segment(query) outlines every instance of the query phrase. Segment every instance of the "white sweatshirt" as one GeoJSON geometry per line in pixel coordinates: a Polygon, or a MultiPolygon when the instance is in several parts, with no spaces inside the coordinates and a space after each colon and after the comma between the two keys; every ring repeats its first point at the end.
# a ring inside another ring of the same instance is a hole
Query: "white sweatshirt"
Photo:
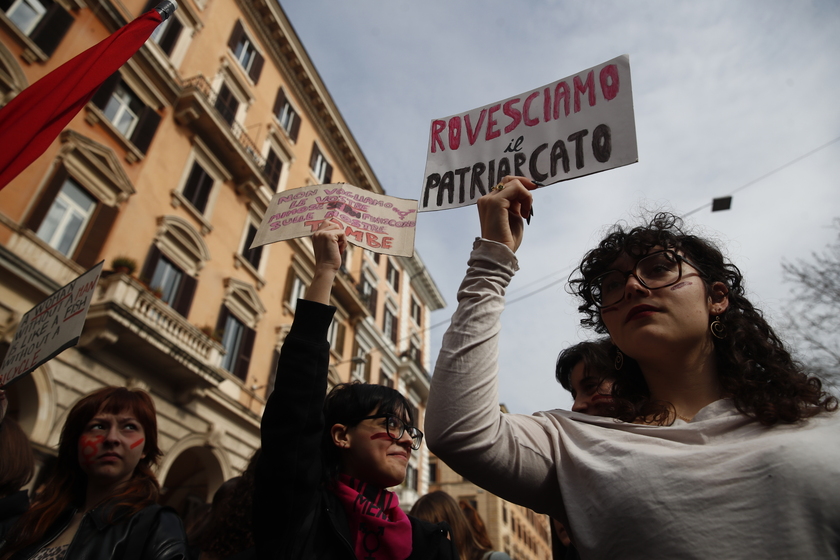
{"type": "Polygon", "coordinates": [[[638,425],[561,410],[525,415],[504,414],[499,411],[497,388],[498,337],[505,290],[517,268],[516,258],[505,245],[477,239],[458,297],[459,304],[445,337],[432,381],[425,423],[429,448],[465,478],[508,500],[553,516],[566,524],[583,559],[827,559],[840,559],[840,419],[836,413],[822,414],[800,424],[765,427],[738,411],[730,399],[719,400],[702,409],[689,424],[679,419],[673,426],[638,425]]]}

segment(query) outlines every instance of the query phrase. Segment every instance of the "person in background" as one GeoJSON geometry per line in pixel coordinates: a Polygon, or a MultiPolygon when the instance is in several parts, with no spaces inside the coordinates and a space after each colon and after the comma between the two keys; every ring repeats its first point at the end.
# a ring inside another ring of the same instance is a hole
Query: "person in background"
{"type": "Polygon", "coordinates": [[[159,494],[159,485],[152,470],[161,455],[157,441],[157,427],[154,403],[146,392],[119,387],[105,387],[79,400],[69,412],[61,433],[56,470],[44,489],[10,531],[0,553],[2,560],[35,560],[57,558],[93,560],[183,560],[187,558],[186,542],[180,519],[174,511],[156,505],[159,494]]]}
{"type": "Polygon", "coordinates": [[[457,472],[488,491],[570,525],[580,558],[840,558],[840,421],[837,398],[824,391],[820,380],[797,364],[767,321],[747,298],[742,275],[711,241],[682,230],[680,218],[663,212],[636,228],[617,225],[585,256],[570,286],[579,299],[584,324],[609,337],[617,348],[615,366],[618,372],[612,391],[617,417],[604,418],[555,409],[530,415],[500,413],[497,387],[499,331],[505,291],[519,265],[514,253],[522,241],[525,217],[531,214],[533,182],[523,177],[506,177],[478,202],[482,238],[476,241],[458,297],[459,305],[444,339],[432,380],[425,423],[430,449],[457,472]]]}
{"type": "Polygon", "coordinates": [[[28,437],[21,429],[15,420],[5,417],[8,406],[8,402],[4,391],[0,389],[0,542],[4,541],[4,536],[17,520],[29,507],[29,497],[27,492],[22,489],[32,478],[34,471],[34,457],[28,437]]]}
{"type": "Polygon", "coordinates": [[[508,560],[509,556],[506,553],[494,550],[494,546],[487,532],[486,527],[477,510],[469,503],[463,500],[459,500],[458,504],[462,512],[467,520],[474,538],[480,547],[484,552],[483,560],[508,560]]]}
{"type": "Polygon", "coordinates": [[[572,411],[598,416],[612,417],[616,413],[612,396],[612,388],[616,372],[614,365],[615,348],[607,337],[599,340],[585,341],[566,348],[558,356],[555,373],[557,381],[570,392],[574,400],[572,411]]]}
{"type": "Polygon", "coordinates": [[[435,491],[424,495],[415,502],[410,511],[410,515],[431,523],[446,523],[450,528],[451,540],[458,551],[460,560],[511,560],[507,554],[493,551],[492,546],[486,548],[479,544],[475,536],[468,520],[456,501],[448,493],[441,491],[435,491]]]}
{"type": "Polygon", "coordinates": [[[261,453],[256,465],[253,526],[258,559],[388,560],[447,560],[457,558],[444,526],[430,524],[406,515],[399,507],[398,495],[386,489],[403,483],[411,453],[419,449],[424,434],[416,428],[411,406],[400,392],[385,386],[354,383],[338,385],[326,395],[331,349],[326,336],[336,308],[330,306],[331,291],[347,241],[342,227],[324,220],[312,237],[315,260],[313,279],[302,299],[298,300],[293,323],[281,349],[276,379],[278,389],[269,397],[261,424],[261,453]]]}

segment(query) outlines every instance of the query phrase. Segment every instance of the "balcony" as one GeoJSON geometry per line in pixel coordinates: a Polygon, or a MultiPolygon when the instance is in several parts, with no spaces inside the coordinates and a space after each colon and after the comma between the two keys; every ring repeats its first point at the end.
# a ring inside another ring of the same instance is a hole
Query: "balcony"
{"type": "Polygon", "coordinates": [[[428,398],[431,378],[429,374],[423,366],[416,360],[410,356],[408,352],[405,352],[400,355],[400,364],[398,368],[398,373],[400,378],[405,384],[409,391],[415,398],[419,402],[425,403],[428,398]]]}
{"type": "Polygon", "coordinates": [[[256,145],[243,128],[227,111],[223,103],[218,103],[218,93],[212,90],[211,84],[204,76],[200,74],[186,80],[174,108],[175,119],[181,124],[189,128],[199,137],[230,172],[238,189],[246,192],[252,197],[263,203],[266,208],[270,199],[270,194],[265,186],[266,180],[264,175],[265,161],[256,145]]]}
{"type": "Polygon", "coordinates": [[[208,337],[178,313],[147,290],[136,280],[122,272],[101,278],[98,291],[91,304],[79,346],[91,350],[111,351],[120,358],[158,376],[160,380],[182,394],[216,386],[227,377],[219,370],[224,351],[221,345],[208,337]]]}

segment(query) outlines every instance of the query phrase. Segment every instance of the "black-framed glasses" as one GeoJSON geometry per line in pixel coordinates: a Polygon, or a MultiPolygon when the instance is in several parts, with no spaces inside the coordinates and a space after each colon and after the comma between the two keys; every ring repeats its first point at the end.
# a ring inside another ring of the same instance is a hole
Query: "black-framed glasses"
{"type": "Polygon", "coordinates": [[[363,417],[360,421],[371,419],[386,419],[386,430],[390,438],[397,442],[407,432],[412,441],[411,448],[416,451],[420,448],[424,435],[422,431],[415,427],[409,425],[399,417],[391,413],[380,414],[363,417]]]}
{"type": "Polygon", "coordinates": [[[653,290],[670,286],[676,284],[681,279],[683,261],[696,269],[698,268],[691,261],[671,250],[661,250],[649,254],[639,259],[631,270],[625,272],[617,270],[610,270],[594,278],[587,283],[588,291],[593,302],[601,309],[618,303],[624,298],[626,282],[629,276],[633,276],[647,289],[653,290]]]}

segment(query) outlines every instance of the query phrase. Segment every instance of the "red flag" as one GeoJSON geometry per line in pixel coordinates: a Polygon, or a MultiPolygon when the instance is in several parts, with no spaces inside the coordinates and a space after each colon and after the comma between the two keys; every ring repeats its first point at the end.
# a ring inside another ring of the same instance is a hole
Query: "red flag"
{"type": "Polygon", "coordinates": [[[72,118],[88,103],[102,83],[122,66],[145,43],[156,27],[178,6],[171,0],[166,0],[162,4],[126,25],[104,40],[60,66],[24,90],[4,107],[0,111],[0,190],[44,152],[72,118]]]}

